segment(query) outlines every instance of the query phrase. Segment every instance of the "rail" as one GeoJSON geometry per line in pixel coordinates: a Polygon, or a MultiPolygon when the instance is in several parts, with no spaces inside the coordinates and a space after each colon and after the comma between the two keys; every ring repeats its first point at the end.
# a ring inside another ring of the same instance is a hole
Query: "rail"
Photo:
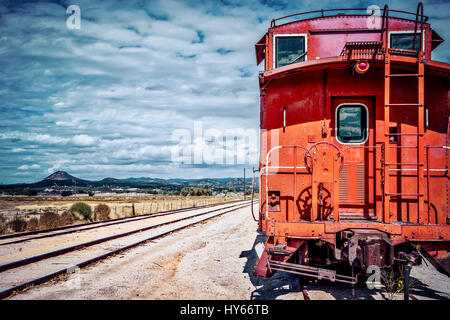
{"type": "MultiPolygon", "coordinates": [[[[285,16],[278,18],[272,19],[271,23],[271,27],[276,27],[276,22],[285,19],[297,16],[300,16],[310,14],[320,13],[321,15],[314,17],[327,17],[325,13],[332,12],[341,11],[338,15],[346,15],[342,11],[363,11],[367,12],[371,11],[371,14],[367,14],[367,16],[373,15],[377,9],[361,8],[343,8],[339,9],[324,9],[297,13],[285,16]]],[[[404,14],[416,16],[419,14],[417,13],[399,10],[389,9],[385,13],[391,13],[404,14]]],[[[422,11],[422,18],[424,18],[423,22],[426,22],[429,18],[428,16],[424,16],[422,11]]],[[[396,16],[390,16],[397,19],[402,17],[396,16]]],[[[381,11],[385,9],[379,9],[381,11]]],[[[333,15],[328,15],[329,17],[333,15]]]]}

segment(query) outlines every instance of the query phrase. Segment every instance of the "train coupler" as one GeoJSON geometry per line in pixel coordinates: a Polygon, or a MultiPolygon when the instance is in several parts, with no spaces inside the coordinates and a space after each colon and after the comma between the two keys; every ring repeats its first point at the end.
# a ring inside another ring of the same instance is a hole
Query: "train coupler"
{"type": "Polygon", "coordinates": [[[338,273],[334,270],[314,267],[303,265],[285,262],[280,261],[268,260],[267,263],[270,270],[273,271],[285,272],[302,276],[315,278],[319,280],[328,280],[332,282],[340,282],[350,284],[357,284],[357,277],[343,275],[338,273]]]}
{"type": "Polygon", "coordinates": [[[293,252],[285,249],[287,245],[283,244],[277,244],[279,245],[274,245],[268,248],[267,251],[269,255],[277,255],[288,256],[292,255],[293,252]]]}

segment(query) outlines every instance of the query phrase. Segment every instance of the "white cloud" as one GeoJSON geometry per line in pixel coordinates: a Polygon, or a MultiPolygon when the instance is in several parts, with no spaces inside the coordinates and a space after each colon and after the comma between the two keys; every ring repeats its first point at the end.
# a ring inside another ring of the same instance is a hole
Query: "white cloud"
{"type": "Polygon", "coordinates": [[[82,134],[81,135],[77,135],[72,138],[72,142],[75,146],[79,146],[83,147],[92,146],[96,144],[97,140],[97,138],[88,136],[89,135],[82,134]]]}
{"type": "MultiPolygon", "coordinates": [[[[0,88],[2,118],[0,175],[2,182],[16,182],[14,175],[18,166],[40,165],[40,177],[59,169],[88,178],[101,178],[109,176],[145,175],[159,177],[180,177],[241,175],[241,166],[222,167],[212,166],[207,169],[178,166],[170,162],[171,134],[175,129],[186,129],[192,132],[194,121],[201,120],[205,130],[212,129],[221,130],[259,127],[259,101],[258,72],[262,67],[256,67],[253,46],[267,30],[271,19],[295,12],[340,7],[341,4],[328,0],[283,1],[229,0],[225,2],[184,0],[116,1],[98,2],[86,0],[79,0],[82,21],[80,30],[68,30],[65,23],[66,15],[63,5],[39,2],[28,3],[14,2],[0,5],[2,16],[2,35],[0,39],[0,67],[2,71],[2,84],[0,88]]],[[[446,39],[449,30],[448,3],[425,2],[425,14],[430,14],[433,27],[446,39]]],[[[435,56],[442,60],[449,60],[450,44],[448,40],[438,47],[435,56]]],[[[393,9],[415,11],[415,5],[396,0],[388,5],[393,9]]],[[[361,7],[360,1],[350,0],[345,7],[361,7]]],[[[385,2],[375,1],[362,6],[376,4],[382,8],[385,2]]]]}
{"type": "Polygon", "coordinates": [[[37,164],[32,164],[34,165],[23,165],[17,168],[19,170],[24,170],[39,169],[41,168],[41,166],[37,164]]]}

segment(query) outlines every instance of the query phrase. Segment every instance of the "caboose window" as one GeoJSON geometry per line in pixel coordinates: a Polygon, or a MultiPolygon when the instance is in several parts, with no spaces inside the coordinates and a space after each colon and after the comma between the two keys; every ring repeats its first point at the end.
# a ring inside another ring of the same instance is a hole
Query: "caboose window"
{"type": "MultiPolygon", "coordinates": [[[[390,32],[389,39],[389,47],[391,48],[409,50],[413,50],[414,35],[414,32],[401,31],[399,32],[390,32]]],[[[420,33],[419,31],[416,35],[415,44],[415,48],[414,50],[420,50],[420,33]]]]}
{"type": "Polygon", "coordinates": [[[362,104],[342,104],[337,107],[336,112],[336,138],[340,143],[345,144],[359,144],[363,143],[367,140],[368,136],[368,114],[367,107],[362,104]]]}
{"type": "Polygon", "coordinates": [[[306,60],[306,37],[303,35],[275,35],[275,50],[276,54],[274,55],[275,65],[276,68],[294,63],[300,62],[306,60]]]}

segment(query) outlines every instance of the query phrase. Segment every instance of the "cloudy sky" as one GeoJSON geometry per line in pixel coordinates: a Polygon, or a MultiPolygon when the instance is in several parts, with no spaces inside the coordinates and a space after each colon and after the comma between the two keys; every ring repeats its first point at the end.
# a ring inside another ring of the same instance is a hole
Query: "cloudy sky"
{"type": "MultiPolygon", "coordinates": [[[[64,170],[83,179],[121,178],[132,177],[187,178],[241,176],[244,164],[181,164],[173,161],[174,132],[190,132],[194,139],[194,122],[205,130],[213,129],[220,133],[244,127],[257,132],[259,124],[259,95],[257,75],[262,66],[256,67],[253,46],[267,30],[271,19],[296,12],[325,8],[383,6],[383,1],[347,1],[343,2],[314,0],[296,1],[247,0],[197,1],[182,0],[84,1],[34,1],[0,0],[0,183],[35,182],[57,170],[64,170]],[[70,15],[65,11],[71,4],[81,8],[81,29],[68,29],[66,22],[70,15]]],[[[424,1],[426,15],[430,16],[433,28],[444,38],[449,38],[450,22],[449,1],[424,1]]],[[[450,40],[435,50],[433,59],[450,62],[450,40]]],[[[390,8],[415,12],[417,2],[389,1],[390,8]]],[[[246,150],[250,154],[257,152],[251,142],[246,150]]],[[[257,166],[249,157],[244,167],[257,166]]]]}

